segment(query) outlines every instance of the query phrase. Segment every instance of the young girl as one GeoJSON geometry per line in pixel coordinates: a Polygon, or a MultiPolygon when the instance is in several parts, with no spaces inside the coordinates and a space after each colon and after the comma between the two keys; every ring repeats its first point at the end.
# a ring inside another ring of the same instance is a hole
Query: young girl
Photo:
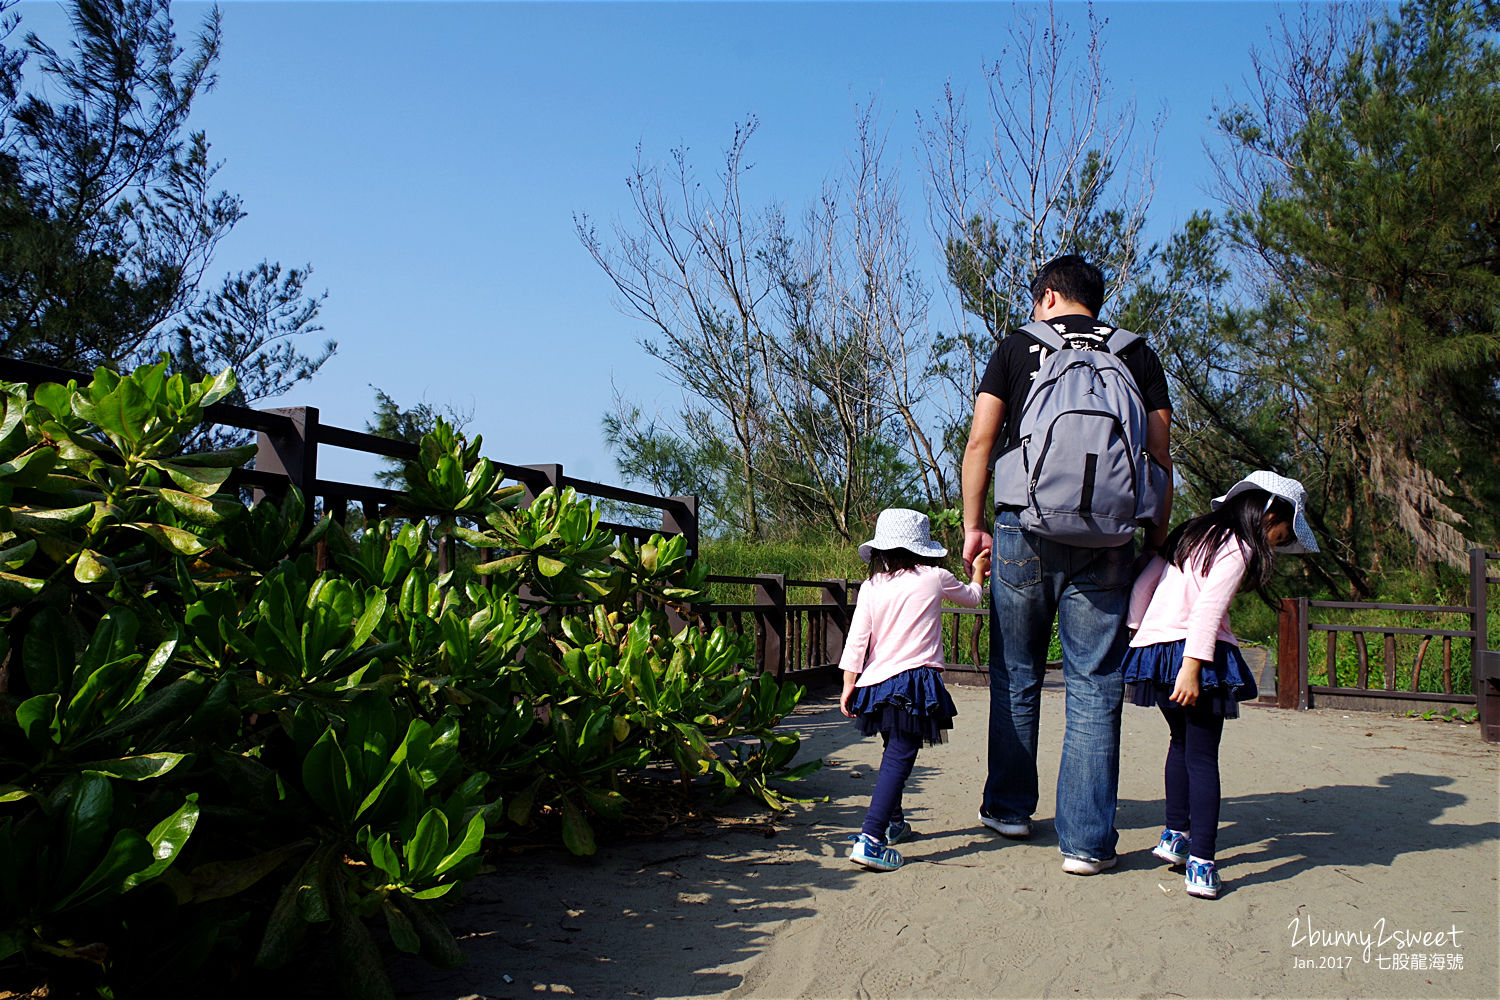
{"type": "Polygon", "coordinates": [[[1212,502],[1212,512],[1189,520],[1171,531],[1159,555],[1149,562],[1134,586],[1128,624],[1136,629],[1122,671],[1135,705],[1159,707],[1171,731],[1165,765],[1166,828],[1152,853],[1174,866],[1186,864],[1185,891],[1197,897],[1216,898],[1222,885],[1214,860],[1220,801],[1218,753],[1224,719],[1238,717],[1238,702],[1258,696],[1253,676],[1241,656],[1226,613],[1230,601],[1243,582],[1260,591],[1269,581],[1275,553],[1317,552],[1317,543],[1305,517],[1305,492],[1300,482],[1257,470],[1212,502]]]}
{"type": "Polygon", "coordinates": [[[871,870],[890,871],[904,864],[901,855],[888,845],[912,835],[902,813],[902,793],[920,745],[942,743],[957,710],[941,679],[943,656],[940,608],[945,597],[964,607],[978,607],[983,597],[982,583],[989,560],[987,552],[974,562],[972,582],[964,584],[939,564],[948,551],[931,540],[928,516],[917,511],[895,508],[880,513],[874,539],[858,547],[862,559],[871,564],[871,577],[861,588],[840,665],[845,677],[840,706],[844,716],[857,719],[864,735],[880,734],[885,744],[881,767],[864,824],[848,857],[855,863],[871,870]]]}

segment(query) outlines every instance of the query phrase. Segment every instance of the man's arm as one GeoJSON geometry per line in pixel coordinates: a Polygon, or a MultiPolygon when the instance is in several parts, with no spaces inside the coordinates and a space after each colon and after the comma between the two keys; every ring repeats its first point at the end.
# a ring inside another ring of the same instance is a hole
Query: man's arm
{"type": "Polygon", "coordinates": [[[976,397],[972,425],[962,460],[961,481],[964,527],[963,559],[966,572],[971,573],[974,558],[980,551],[988,551],[992,544],[990,529],[991,508],[989,459],[1004,420],[1005,402],[998,397],[982,391],[976,397]]]}
{"type": "Polygon", "coordinates": [[[1147,433],[1146,450],[1167,472],[1166,486],[1160,518],[1146,529],[1145,542],[1148,549],[1159,549],[1164,542],[1169,531],[1174,492],[1170,448],[1170,409],[1159,409],[1147,413],[1147,433]]]}

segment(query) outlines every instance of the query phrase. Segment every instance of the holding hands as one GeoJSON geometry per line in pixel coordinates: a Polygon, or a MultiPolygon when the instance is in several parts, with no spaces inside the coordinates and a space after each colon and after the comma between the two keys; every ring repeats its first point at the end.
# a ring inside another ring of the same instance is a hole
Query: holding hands
{"type": "Polygon", "coordinates": [[[966,566],[971,566],[971,582],[976,585],[982,584],[988,575],[991,558],[991,551],[987,548],[976,553],[971,560],[966,559],[966,566]]]}
{"type": "Polygon", "coordinates": [[[972,573],[976,557],[982,553],[988,557],[993,544],[993,538],[989,531],[983,528],[975,527],[965,528],[963,546],[963,559],[965,570],[972,573]]]}

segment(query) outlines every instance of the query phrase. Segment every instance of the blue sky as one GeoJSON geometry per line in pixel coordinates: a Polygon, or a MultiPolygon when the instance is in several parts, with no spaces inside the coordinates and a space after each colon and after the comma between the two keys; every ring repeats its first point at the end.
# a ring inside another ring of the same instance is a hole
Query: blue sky
{"type": "MultiPolygon", "coordinates": [[[[217,89],[201,98],[195,117],[222,161],[221,186],[242,196],[249,214],[219,250],[218,272],[250,266],[263,257],[314,268],[313,287],[329,291],[321,320],[340,350],[314,381],[278,403],[318,405],[324,421],[362,429],[377,385],[408,406],[420,400],[472,410],[488,455],[512,463],[560,462],[576,478],[619,481],[599,428],[615,387],[649,407],[674,410],[679,396],[636,342],[650,331],[613,307],[612,287],[576,240],[572,215],[585,211],[604,226],[630,209],[624,180],[638,142],[652,160],[685,143],[702,171],[710,172],[737,123],[754,113],[762,124],[751,145],[755,197],[799,212],[853,144],[854,105],[877,98],[923,245],[927,246],[914,118],[940,100],[946,80],[973,99],[982,95],[982,66],[999,58],[1013,10],[1009,3],[469,3],[253,2],[224,3],[224,51],[217,89]]],[[[1116,102],[1134,101],[1142,121],[1164,112],[1152,224],[1163,229],[1209,203],[1206,141],[1214,103],[1246,92],[1250,45],[1265,42],[1279,7],[1249,2],[1103,2],[1105,57],[1116,102]]],[[[63,10],[54,3],[22,3],[22,27],[58,44],[63,10]]],[[[363,480],[373,465],[353,455],[324,462],[324,477],[363,480]]],[[[189,35],[207,7],[174,4],[180,32],[189,35]]],[[[1082,4],[1059,4],[1062,16],[1082,24],[1082,4]]]]}

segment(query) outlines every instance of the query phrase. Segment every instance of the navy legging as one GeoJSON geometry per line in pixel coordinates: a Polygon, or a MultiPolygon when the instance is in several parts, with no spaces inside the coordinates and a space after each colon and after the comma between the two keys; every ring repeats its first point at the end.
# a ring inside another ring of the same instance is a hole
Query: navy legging
{"type": "Polygon", "coordinates": [[[1189,834],[1191,856],[1205,860],[1214,860],[1220,805],[1220,782],[1218,756],[1224,717],[1195,707],[1187,709],[1169,700],[1170,690],[1163,687],[1157,690],[1157,704],[1169,726],[1170,738],[1164,773],[1166,805],[1165,818],[1167,828],[1189,834]]]}
{"type": "Polygon", "coordinates": [[[904,817],[901,803],[904,786],[912,770],[922,738],[893,731],[883,735],[885,747],[875,789],[861,832],[879,843],[885,842],[887,824],[901,821],[904,817]]]}

